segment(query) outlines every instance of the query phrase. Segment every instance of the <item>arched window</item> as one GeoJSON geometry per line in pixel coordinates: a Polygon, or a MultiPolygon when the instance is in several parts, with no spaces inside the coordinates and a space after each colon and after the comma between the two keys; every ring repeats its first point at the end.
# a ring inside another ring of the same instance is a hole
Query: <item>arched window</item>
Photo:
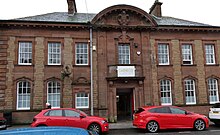
{"type": "Polygon", "coordinates": [[[187,106],[189,104],[196,104],[196,100],[195,87],[195,81],[192,79],[188,79],[184,80],[185,92],[185,96],[187,106]]]}
{"type": "Polygon", "coordinates": [[[50,103],[52,108],[60,108],[60,83],[56,81],[49,81],[47,84],[47,102],[50,103]]]}
{"type": "Polygon", "coordinates": [[[161,80],[160,83],[161,98],[161,104],[164,105],[172,105],[172,101],[171,86],[171,81],[169,80],[161,80]]]}
{"type": "Polygon", "coordinates": [[[21,81],[17,83],[17,110],[29,110],[30,108],[30,98],[31,86],[29,82],[27,81],[21,81]]]}
{"type": "Polygon", "coordinates": [[[218,102],[219,102],[218,89],[218,83],[217,79],[210,78],[209,80],[208,78],[208,86],[209,96],[209,100],[210,104],[212,104],[218,102]]]}

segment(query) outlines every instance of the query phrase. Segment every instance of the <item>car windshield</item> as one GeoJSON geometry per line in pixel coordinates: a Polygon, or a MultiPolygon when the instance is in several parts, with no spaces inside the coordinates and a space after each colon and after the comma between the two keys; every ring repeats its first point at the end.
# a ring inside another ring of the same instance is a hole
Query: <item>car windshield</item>
{"type": "Polygon", "coordinates": [[[88,115],[84,112],[80,110],[77,110],[78,112],[86,116],[88,115]]]}

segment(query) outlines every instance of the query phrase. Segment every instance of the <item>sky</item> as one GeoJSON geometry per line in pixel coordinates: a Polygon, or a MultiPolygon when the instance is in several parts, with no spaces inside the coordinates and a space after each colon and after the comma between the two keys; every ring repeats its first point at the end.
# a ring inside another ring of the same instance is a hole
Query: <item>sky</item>
{"type": "MultiPolygon", "coordinates": [[[[219,6],[220,4],[220,0],[158,0],[163,3],[162,8],[162,16],[168,16],[186,20],[208,24],[216,26],[220,26],[220,15],[219,17],[220,10],[219,6]]],[[[39,15],[48,13],[57,12],[67,12],[68,8],[67,7],[67,0],[0,0],[0,18],[1,20],[18,18],[23,17],[39,15]]],[[[119,4],[125,4],[135,6],[144,10],[148,13],[150,8],[153,4],[155,0],[76,0],[77,12],[80,13],[98,13],[107,7],[119,4]]]]}

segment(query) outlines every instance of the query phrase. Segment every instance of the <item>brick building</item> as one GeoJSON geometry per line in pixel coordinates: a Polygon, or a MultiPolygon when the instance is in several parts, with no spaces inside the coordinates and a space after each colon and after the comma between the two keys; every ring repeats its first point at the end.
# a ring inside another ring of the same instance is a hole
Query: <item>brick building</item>
{"type": "Polygon", "coordinates": [[[213,26],[175,18],[162,16],[161,7],[162,3],[157,1],[152,6],[149,13],[133,6],[127,5],[118,5],[112,6],[103,10],[97,14],[91,14],[77,13],[75,0],[67,0],[68,6],[68,12],[58,12],[35,16],[9,20],[0,20],[0,115],[12,115],[12,123],[30,123],[34,115],[44,108],[46,102],[52,103],[52,107],[71,107],[80,109],[88,113],[105,117],[112,122],[125,119],[131,119],[133,110],[145,105],[175,105],[184,107],[192,111],[207,114],[210,105],[219,101],[219,83],[220,73],[219,69],[220,57],[220,27],[213,26]]]}

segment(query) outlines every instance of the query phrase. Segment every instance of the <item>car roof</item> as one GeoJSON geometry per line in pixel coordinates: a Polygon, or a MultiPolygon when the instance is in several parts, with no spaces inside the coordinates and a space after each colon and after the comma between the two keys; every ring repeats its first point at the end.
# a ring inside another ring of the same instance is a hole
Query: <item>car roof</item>
{"type": "Polygon", "coordinates": [[[147,110],[155,108],[166,107],[171,107],[178,108],[180,107],[168,105],[164,106],[160,105],[162,106],[144,106],[140,108],[144,108],[142,109],[147,110]]]}
{"type": "Polygon", "coordinates": [[[2,131],[1,130],[0,135],[31,135],[29,134],[34,135],[38,135],[45,134],[58,135],[62,134],[69,135],[89,135],[88,131],[84,129],[80,128],[68,127],[36,127],[32,128],[34,127],[31,127],[27,128],[21,128],[8,130],[2,131]]]}
{"type": "Polygon", "coordinates": [[[50,109],[44,109],[47,110],[78,110],[74,108],[52,108],[50,109]]]}

